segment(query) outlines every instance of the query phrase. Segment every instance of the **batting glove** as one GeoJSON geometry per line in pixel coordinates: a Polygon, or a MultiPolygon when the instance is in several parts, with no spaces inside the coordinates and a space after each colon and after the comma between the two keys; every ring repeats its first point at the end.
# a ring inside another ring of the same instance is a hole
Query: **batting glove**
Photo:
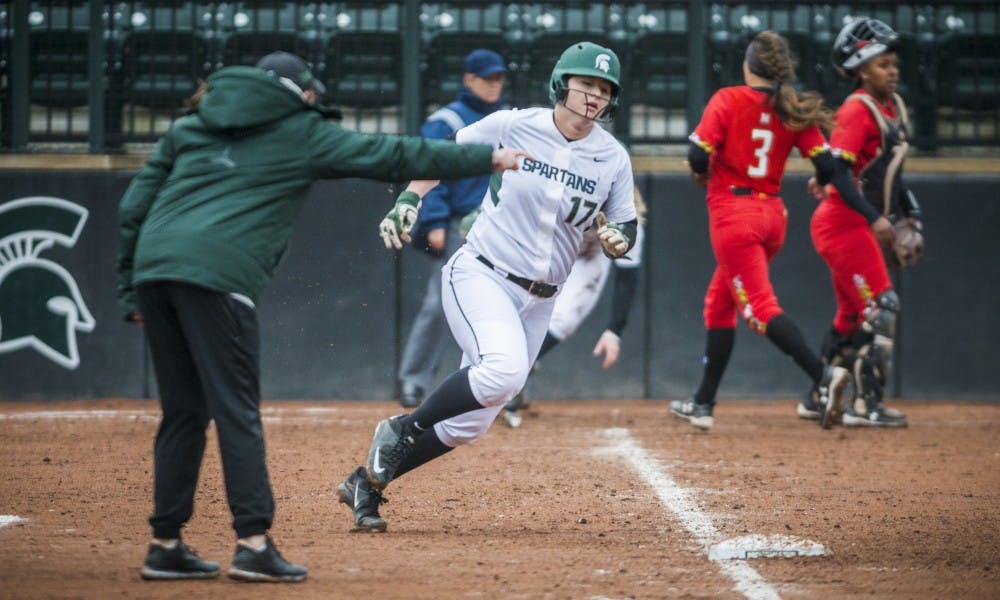
{"type": "Polygon", "coordinates": [[[387,249],[401,249],[403,241],[409,243],[411,239],[409,233],[417,221],[420,203],[420,197],[412,192],[404,191],[398,196],[394,208],[388,212],[379,225],[380,235],[387,249]]]}
{"type": "Polygon", "coordinates": [[[598,225],[597,233],[600,240],[603,252],[609,258],[619,258],[627,252],[629,245],[629,239],[622,230],[619,224],[612,222],[608,222],[603,212],[599,212],[596,221],[598,225]]]}

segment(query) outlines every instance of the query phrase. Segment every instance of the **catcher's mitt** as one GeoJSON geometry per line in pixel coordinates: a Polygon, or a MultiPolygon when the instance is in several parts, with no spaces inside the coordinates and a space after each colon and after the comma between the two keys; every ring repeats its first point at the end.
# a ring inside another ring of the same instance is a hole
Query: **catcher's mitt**
{"type": "Polygon", "coordinates": [[[922,233],[922,222],[911,217],[904,217],[896,221],[893,225],[895,237],[893,244],[888,254],[891,264],[898,268],[905,268],[910,267],[918,263],[922,257],[925,243],[922,233]]]}

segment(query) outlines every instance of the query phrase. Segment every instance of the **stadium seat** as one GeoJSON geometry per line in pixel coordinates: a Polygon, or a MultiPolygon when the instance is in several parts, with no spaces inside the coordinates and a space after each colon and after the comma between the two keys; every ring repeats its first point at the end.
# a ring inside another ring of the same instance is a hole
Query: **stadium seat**
{"type": "Polygon", "coordinates": [[[323,50],[325,34],[323,23],[325,16],[314,3],[278,2],[244,2],[236,5],[226,23],[222,45],[222,60],[225,65],[253,65],[264,55],[279,50],[295,53],[312,65],[318,77],[325,67],[323,60],[323,50]]]}
{"type": "Polygon", "coordinates": [[[147,31],[130,34],[124,39],[122,51],[122,98],[124,102],[156,109],[176,110],[182,108],[184,99],[188,98],[197,87],[199,80],[207,76],[207,46],[205,38],[196,31],[147,31]]]}
{"type": "Polygon", "coordinates": [[[88,103],[90,83],[88,76],[89,34],[84,30],[60,30],[52,29],[29,32],[30,62],[30,100],[33,104],[56,107],[71,107],[82,106],[88,103]]]}
{"type": "Polygon", "coordinates": [[[688,68],[687,33],[661,31],[641,35],[635,42],[625,65],[630,75],[627,93],[630,104],[640,104],[654,106],[661,108],[685,108],[687,100],[687,74],[688,68]]]}
{"type": "Polygon", "coordinates": [[[401,104],[401,88],[402,66],[401,55],[402,41],[401,34],[397,32],[359,31],[337,33],[327,41],[325,51],[326,68],[324,81],[328,91],[328,103],[365,108],[378,108],[401,104]]]}
{"type": "Polygon", "coordinates": [[[940,50],[939,80],[937,86],[940,104],[959,109],[977,111],[996,111],[997,99],[1000,95],[1000,37],[995,33],[959,33],[948,37],[942,43],[940,50]]]}
{"type": "Polygon", "coordinates": [[[32,104],[53,107],[77,107],[88,104],[90,83],[88,76],[89,36],[89,6],[73,6],[70,2],[35,3],[31,7],[28,18],[29,28],[30,76],[30,100],[32,104]]]}

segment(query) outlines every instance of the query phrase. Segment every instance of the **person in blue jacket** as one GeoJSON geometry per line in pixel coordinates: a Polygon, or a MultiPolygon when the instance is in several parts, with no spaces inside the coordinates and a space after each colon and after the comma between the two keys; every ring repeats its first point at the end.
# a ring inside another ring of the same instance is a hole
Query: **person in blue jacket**
{"type": "MultiPolygon", "coordinates": [[[[410,408],[419,405],[439,365],[446,345],[451,338],[441,305],[441,266],[464,243],[459,230],[462,218],[479,207],[489,182],[489,176],[444,181],[423,197],[417,222],[411,235],[413,247],[424,251],[434,260],[423,301],[409,334],[402,355],[398,376],[401,386],[401,405],[410,408]]],[[[432,139],[451,139],[459,129],[476,122],[501,107],[506,71],[503,58],[495,52],[485,49],[476,49],[467,55],[464,62],[463,87],[455,101],[437,110],[428,117],[421,128],[421,136],[432,139]]]]}

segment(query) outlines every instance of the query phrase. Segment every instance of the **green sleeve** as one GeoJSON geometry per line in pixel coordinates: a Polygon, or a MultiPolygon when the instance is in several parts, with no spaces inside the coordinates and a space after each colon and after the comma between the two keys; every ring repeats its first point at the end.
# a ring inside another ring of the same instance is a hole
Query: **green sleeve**
{"type": "Polygon", "coordinates": [[[119,204],[119,249],[116,264],[119,309],[125,319],[137,309],[132,281],[133,275],[134,254],[140,230],[148,212],[156,197],[158,191],[171,172],[174,160],[174,151],[170,131],[158,143],[151,157],[130,184],[119,204]]]}
{"type": "Polygon", "coordinates": [[[370,135],[346,131],[334,124],[325,122],[313,130],[312,148],[313,166],[317,178],[359,177],[391,182],[414,180],[458,179],[492,173],[492,147],[488,145],[458,145],[451,141],[426,139],[418,137],[387,135],[370,135]]]}

